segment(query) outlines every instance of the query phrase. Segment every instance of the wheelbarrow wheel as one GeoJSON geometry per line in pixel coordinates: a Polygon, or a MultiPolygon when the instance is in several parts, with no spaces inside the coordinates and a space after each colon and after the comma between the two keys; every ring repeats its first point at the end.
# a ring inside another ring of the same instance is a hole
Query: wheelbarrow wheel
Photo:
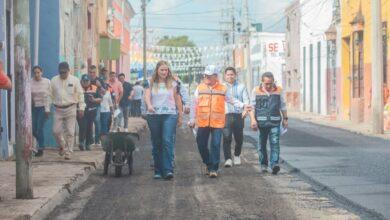
{"type": "Polygon", "coordinates": [[[104,166],[104,170],[103,174],[106,175],[108,174],[109,163],[110,161],[110,157],[109,153],[106,153],[105,155],[104,166]]]}
{"type": "Polygon", "coordinates": [[[132,151],[128,157],[128,163],[129,175],[132,175],[133,171],[133,153],[132,151]]]}
{"type": "Polygon", "coordinates": [[[122,166],[115,166],[115,176],[117,177],[121,177],[122,173],[122,166]]]}

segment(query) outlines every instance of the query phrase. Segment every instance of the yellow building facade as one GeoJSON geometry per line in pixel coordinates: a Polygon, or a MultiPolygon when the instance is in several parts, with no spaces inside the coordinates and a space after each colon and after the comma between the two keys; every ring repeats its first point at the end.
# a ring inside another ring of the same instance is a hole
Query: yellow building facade
{"type": "MultiPolygon", "coordinates": [[[[370,122],[372,117],[371,99],[372,77],[371,71],[372,55],[372,37],[371,0],[341,0],[341,28],[342,32],[341,61],[341,109],[339,117],[346,120],[351,120],[359,123],[366,122],[370,122]]],[[[382,1],[383,42],[384,54],[384,95],[385,105],[389,96],[390,80],[390,49],[389,45],[390,5],[390,1],[382,1]]]]}

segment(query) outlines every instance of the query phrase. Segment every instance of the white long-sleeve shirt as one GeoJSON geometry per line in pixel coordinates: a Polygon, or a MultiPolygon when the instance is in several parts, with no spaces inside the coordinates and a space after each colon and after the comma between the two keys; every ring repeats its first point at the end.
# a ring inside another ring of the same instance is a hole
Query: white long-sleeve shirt
{"type": "Polygon", "coordinates": [[[51,90],[50,94],[51,98],[53,104],[59,106],[67,106],[73,104],[78,104],[78,109],[80,110],[84,110],[86,106],[85,102],[84,101],[84,91],[81,86],[80,82],[78,78],[72,75],[70,75],[65,79],[61,79],[59,75],[52,78],[51,83],[51,90]]]}

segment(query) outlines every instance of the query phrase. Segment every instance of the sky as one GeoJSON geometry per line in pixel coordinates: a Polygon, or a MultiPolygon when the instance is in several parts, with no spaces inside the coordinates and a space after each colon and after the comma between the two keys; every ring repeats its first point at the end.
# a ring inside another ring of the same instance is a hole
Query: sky
{"type": "MultiPolygon", "coordinates": [[[[222,10],[227,7],[228,0],[150,0],[147,6],[147,24],[149,36],[154,40],[165,35],[173,36],[186,35],[195,42],[197,46],[210,46],[222,44],[222,33],[217,30],[221,30],[222,10]],[[186,30],[181,30],[183,28],[186,30]]],[[[249,15],[251,23],[263,23],[263,30],[273,32],[284,32],[285,26],[285,22],[283,18],[284,14],[284,9],[294,0],[248,0],[249,8],[249,15]]],[[[128,0],[131,4],[136,13],[131,23],[132,29],[135,30],[142,27],[141,0],[128,0]]],[[[242,7],[242,0],[229,0],[234,2],[236,20],[240,20],[240,16],[242,7]]],[[[135,38],[141,40],[141,31],[135,38]]],[[[231,22],[231,18],[228,20],[231,22]]]]}

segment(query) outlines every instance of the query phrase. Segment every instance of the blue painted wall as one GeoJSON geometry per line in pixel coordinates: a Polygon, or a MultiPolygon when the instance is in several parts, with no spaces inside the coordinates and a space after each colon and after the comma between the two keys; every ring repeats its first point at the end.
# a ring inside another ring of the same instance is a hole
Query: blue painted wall
{"type": "MultiPolygon", "coordinates": [[[[8,147],[8,139],[7,118],[7,92],[3,90],[4,91],[0,91],[1,100],[1,104],[0,102],[2,108],[0,113],[1,121],[1,128],[2,126],[4,132],[0,133],[0,159],[7,159],[5,158],[9,156],[8,147]]],[[[5,1],[7,0],[0,0],[0,41],[5,43],[6,41],[6,32],[5,34],[6,28],[6,22],[5,5],[5,1]]],[[[3,50],[0,51],[0,58],[3,62],[5,64],[6,58],[6,51],[5,44],[3,50]]],[[[3,65],[5,69],[7,65],[3,65]]]]}
{"type": "MultiPolygon", "coordinates": [[[[59,0],[40,0],[40,9],[39,52],[39,58],[38,63],[43,69],[44,77],[51,79],[58,74],[58,65],[60,57],[60,50],[59,52],[60,44],[60,4],[59,0]]],[[[34,44],[35,40],[34,36],[35,22],[35,1],[30,1],[30,30],[31,60],[34,61],[34,44]]],[[[54,136],[52,132],[53,122],[53,118],[49,117],[45,124],[44,133],[45,131],[45,147],[56,147],[56,142],[54,136]]]]}
{"type": "MultiPolygon", "coordinates": [[[[40,29],[39,36],[40,34],[39,45],[39,65],[43,68],[45,77],[50,78],[58,74],[58,68],[60,49],[60,4],[59,0],[40,0],[40,29]]],[[[35,9],[31,16],[35,17],[35,9]]],[[[31,21],[35,21],[32,18],[31,21]]],[[[32,24],[35,22],[31,22],[32,24]]]]}

